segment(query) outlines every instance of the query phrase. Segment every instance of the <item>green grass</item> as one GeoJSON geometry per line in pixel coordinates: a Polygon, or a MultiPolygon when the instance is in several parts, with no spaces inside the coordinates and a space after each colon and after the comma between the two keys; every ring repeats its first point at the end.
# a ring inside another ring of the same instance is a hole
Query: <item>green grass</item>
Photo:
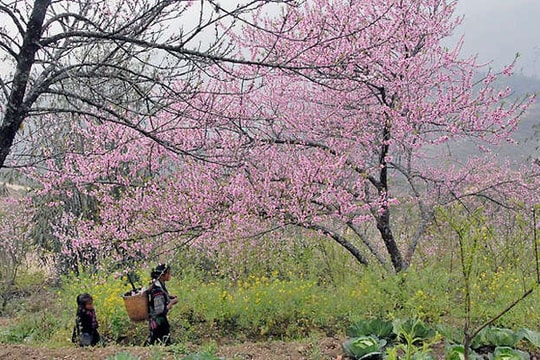
{"type": "MultiPolygon", "coordinates": [[[[173,337],[182,341],[194,341],[223,337],[232,337],[238,340],[293,339],[306,338],[315,334],[331,335],[342,334],[351,323],[366,318],[418,318],[432,324],[445,323],[459,328],[465,315],[460,300],[462,295],[459,276],[448,273],[444,268],[430,267],[416,271],[411,270],[395,276],[367,270],[357,274],[352,274],[339,284],[322,283],[313,278],[274,273],[267,277],[250,275],[241,280],[217,279],[209,282],[191,275],[171,280],[169,290],[180,297],[179,303],[170,313],[170,320],[173,325],[173,337]]],[[[0,334],[0,341],[7,343],[29,342],[34,343],[52,342],[69,343],[76,305],[74,300],[78,292],[89,291],[94,297],[101,333],[110,342],[118,342],[139,345],[145,340],[147,330],[145,322],[136,324],[129,321],[120,295],[128,289],[122,280],[103,275],[64,279],[62,287],[41,295],[39,300],[27,300],[28,306],[21,307],[14,323],[0,334]]],[[[523,290],[523,281],[515,271],[498,268],[496,272],[483,271],[473,284],[473,322],[480,323],[494,316],[523,290]]],[[[540,319],[534,307],[539,299],[536,293],[496,323],[501,326],[535,328],[540,319]]]]}
{"type": "MultiPolygon", "coordinates": [[[[426,256],[401,274],[392,274],[376,266],[360,267],[339,247],[323,242],[308,246],[303,240],[284,251],[273,251],[264,243],[259,249],[249,248],[240,261],[224,251],[217,253],[215,257],[185,250],[175,256],[173,263],[174,276],[168,285],[170,292],[179,297],[179,303],[170,313],[173,338],[179,343],[207,344],[222,338],[240,342],[244,341],[313,339],[322,336],[345,336],[345,329],[362,319],[418,319],[444,330],[446,336],[456,339],[462,334],[466,316],[461,268],[449,241],[444,239],[444,245],[435,256],[426,256]]],[[[125,281],[104,271],[64,277],[57,288],[47,288],[31,297],[13,302],[10,325],[0,329],[0,343],[27,343],[69,346],[76,307],[76,295],[86,291],[93,295],[102,336],[110,343],[126,345],[141,345],[147,337],[147,323],[133,323],[128,318],[121,295],[131,288],[125,281]]],[[[521,252],[520,259],[508,257],[509,261],[502,262],[479,247],[471,280],[471,321],[474,328],[495,316],[534,284],[535,273],[529,269],[534,262],[530,252],[521,252]]],[[[536,305],[540,299],[536,289],[532,295],[493,324],[500,327],[537,329],[540,318],[536,305]]],[[[141,286],[149,281],[146,269],[139,273],[141,286]]],[[[183,348],[180,355],[189,355],[183,348]]]]}

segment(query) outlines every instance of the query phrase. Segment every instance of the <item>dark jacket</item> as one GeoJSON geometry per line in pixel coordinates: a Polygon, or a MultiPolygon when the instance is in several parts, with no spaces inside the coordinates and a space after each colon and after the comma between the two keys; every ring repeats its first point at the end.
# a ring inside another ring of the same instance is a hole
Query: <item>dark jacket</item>
{"type": "Polygon", "coordinates": [[[158,280],[154,280],[149,290],[149,294],[150,298],[149,301],[149,315],[154,318],[159,317],[166,317],[168,312],[167,306],[170,302],[170,296],[164,283],[162,283],[158,280]]]}
{"type": "Polygon", "coordinates": [[[95,345],[100,341],[100,336],[97,330],[99,326],[96,315],[95,310],[88,310],[83,307],[79,307],[77,312],[75,324],[73,331],[72,337],[72,341],[82,346],[95,345]]]}
{"type": "Polygon", "coordinates": [[[153,280],[151,287],[148,291],[149,297],[149,326],[150,334],[146,344],[152,345],[158,343],[166,345],[171,344],[170,333],[170,326],[167,317],[168,311],[167,306],[170,302],[170,296],[164,283],[162,283],[158,280],[153,280]]]}

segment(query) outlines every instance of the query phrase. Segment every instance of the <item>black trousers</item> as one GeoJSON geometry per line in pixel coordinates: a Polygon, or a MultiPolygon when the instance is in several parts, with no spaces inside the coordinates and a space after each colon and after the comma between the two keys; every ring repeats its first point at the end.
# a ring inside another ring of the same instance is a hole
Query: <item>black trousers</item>
{"type": "Polygon", "coordinates": [[[94,346],[100,343],[101,343],[101,338],[99,333],[97,330],[93,330],[92,333],[82,333],[80,336],[79,345],[84,347],[85,346],[94,346]]]}
{"type": "Polygon", "coordinates": [[[151,320],[150,323],[150,332],[149,337],[147,341],[148,345],[160,344],[167,345],[171,345],[170,330],[170,326],[167,317],[158,317],[155,321],[151,320]]]}

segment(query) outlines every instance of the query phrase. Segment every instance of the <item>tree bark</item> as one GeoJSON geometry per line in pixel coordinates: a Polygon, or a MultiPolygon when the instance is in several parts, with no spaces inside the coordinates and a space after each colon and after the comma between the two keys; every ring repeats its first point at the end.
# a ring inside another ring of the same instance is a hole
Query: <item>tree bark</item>
{"type": "Polygon", "coordinates": [[[388,209],[384,209],[382,214],[377,217],[377,228],[379,231],[384,242],[391,259],[392,265],[395,271],[399,272],[406,269],[405,268],[402,257],[390,227],[389,213],[388,209]]]}
{"type": "Polygon", "coordinates": [[[51,3],[51,0],[35,0],[32,11],[17,59],[17,64],[10,93],[0,128],[0,168],[2,168],[13,144],[14,139],[29,109],[29,105],[24,103],[25,96],[31,70],[34,63],[36,53],[39,49],[39,43],[42,33],[42,28],[47,10],[51,3]]]}
{"type": "Polygon", "coordinates": [[[379,183],[377,186],[378,192],[381,202],[381,208],[376,210],[376,218],[377,228],[380,233],[384,243],[390,256],[393,267],[396,272],[404,271],[404,262],[392,232],[390,222],[390,212],[388,204],[388,177],[387,179],[388,165],[386,159],[389,151],[390,129],[389,119],[385,119],[386,123],[383,129],[381,150],[379,158],[380,171],[379,176],[379,183]]]}
{"type": "Polygon", "coordinates": [[[315,224],[309,224],[311,225],[303,226],[311,230],[320,231],[334,240],[341,246],[347,250],[359,263],[366,266],[370,264],[362,253],[350,242],[347,239],[333,231],[321,225],[315,224]]]}

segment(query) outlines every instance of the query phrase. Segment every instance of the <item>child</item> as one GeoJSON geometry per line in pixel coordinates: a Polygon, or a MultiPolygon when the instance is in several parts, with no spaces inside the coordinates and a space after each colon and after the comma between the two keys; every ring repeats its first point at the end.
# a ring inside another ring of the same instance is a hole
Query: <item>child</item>
{"type": "Polygon", "coordinates": [[[78,342],[80,346],[94,346],[102,341],[98,332],[97,329],[99,325],[97,319],[93,303],[93,299],[91,295],[87,293],[84,293],[77,296],[77,304],[78,308],[76,316],[76,321],[72,336],[72,342],[78,342]]]}
{"type": "Polygon", "coordinates": [[[167,345],[171,345],[170,332],[170,326],[167,317],[168,311],[178,302],[178,298],[169,294],[165,282],[169,281],[171,277],[171,271],[170,266],[163,264],[159,264],[151,273],[152,282],[149,291],[149,327],[150,333],[147,342],[148,345],[153,345],[157,343],[167,345]]]}

